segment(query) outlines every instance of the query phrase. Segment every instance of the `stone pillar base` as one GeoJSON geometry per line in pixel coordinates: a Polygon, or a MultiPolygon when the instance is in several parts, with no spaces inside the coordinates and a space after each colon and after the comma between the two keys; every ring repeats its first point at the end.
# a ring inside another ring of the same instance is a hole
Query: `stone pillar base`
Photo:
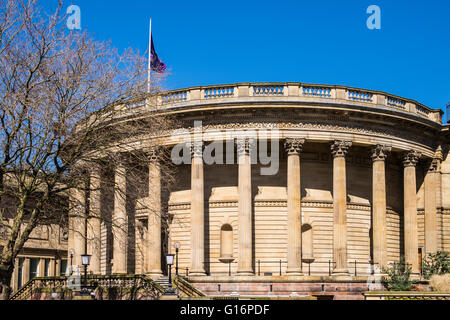
{"type": "Polygon", "coordinates": [[[286,272],[288,275],[297,276],[302,276],[303,274],[302,270],[299,268],[288,268],[286,271],[286,272]]]}
{"type": "Polygon", "coordinates": [[[420,273],[417,273],[411,272],[410,276],[411,280],[420,280],[421,276],[420,273]]]}
{"type": "Polygon", "coordinates": [[[152,279],[157,279],[163,276],[163,273],[160,271],[152,271],[145,274],[152,279]]]}
{"type": "Polygon", "coordinates": [[[237,275],[240,276],[254,276],[254,272],[250,270],[246,271],[237,271],[237,275]]]}
{"type": "Polygon", "coordinates": [[[337,280],[337,279],[341,280],[340,279],[344,280],[351,279],[351,276],[348,270],[346,269],[337,269],[332,272],[332,277],[337,280]]]}
{"type": "Polygon", "coordinates": [[[189,271],[189,276],[206,276],[206,272],[204,271],[189,271]]]}

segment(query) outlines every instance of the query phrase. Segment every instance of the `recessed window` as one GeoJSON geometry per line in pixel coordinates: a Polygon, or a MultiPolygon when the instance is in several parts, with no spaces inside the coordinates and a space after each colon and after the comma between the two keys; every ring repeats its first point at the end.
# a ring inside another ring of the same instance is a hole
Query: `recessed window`
{"type": "Polygon", "coordinates": [[[313,254],[313,235],[312,230],[313,232],[312,226],[309,224],[304,224],[302,227],[302,259],[305,260],[309,260],[313,259],[314,255],[313,254]]]}
{"type": "Polygon", "coordinates": [[[39,263],[40,259],[38,258],[30,258],[30,263],[29,278],[30,280],[34,278],[39,276],[38,271],[39,273],[39,263]]]}
{"type": "Polygon", "coordinates": [[[231,258],[233,255],[233,230],[231,225],[227,224],[224,224],[221,229],[221,233],[220,254],[221,258],[231,258]]]}

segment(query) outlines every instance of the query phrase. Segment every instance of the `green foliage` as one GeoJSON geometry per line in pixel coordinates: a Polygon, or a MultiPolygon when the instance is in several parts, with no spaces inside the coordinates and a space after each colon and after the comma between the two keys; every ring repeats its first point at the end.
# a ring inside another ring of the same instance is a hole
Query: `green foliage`
{"type": "Polygon", "coordinates": [[[407,291],[411,290],[412,282],[410,278],[411,272],[411,268],[405,261],[404,257],[401,257],[399,263],[395,263],[387,268],[383,268],[383,272],[389,276],[384,278],[383,279],[383,283],[386,288],[390,291],[407,291]]]}
{"type": "Polygon", "coordinates": [[[430,279],[432,275],[440,275],[450,273],[450,253],[443,251],[439,251],[435,253],[431,253],[422,261],[422,272],[425,279],[430,279]]]}

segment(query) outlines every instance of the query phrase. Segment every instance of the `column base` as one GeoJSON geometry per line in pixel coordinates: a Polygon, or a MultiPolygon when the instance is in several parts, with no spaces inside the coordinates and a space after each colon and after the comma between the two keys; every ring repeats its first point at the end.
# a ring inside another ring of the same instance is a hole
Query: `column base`
{"type": "Polygon", "coordinates": [[[410,276],[411,280],[420,280],[421,278],[421,274],[418,272],[411,272],[410,276]]]}
{"type": "Polygon", "coordinates": [[[152,279],[157,279],[163,276],[163,275],[162,271],[158,270],[154,271],[151,271],[146,273],[146,275],[152,279]]]}
{"type": "Polygon", "coordinates": [[[333,278],[344,279],[342,280],[349,279],[351,278],[351,276],[349,272],[348,269],[335,269],[334,271],[333,269],[332,276],[333,278]]]}
{"type": "Polygon", "coordinates": [[[237,275],[240,276],[254,276],[254,272],[251,270],[240,270],[242,271],[237,271],[237,275]]]}
{"type": "Polygon", "coordinates": [[[287,275],[294,276],[300,276],[304,275],[302,271],[302,269],[298,268],[288,268],[286,271],[287,275]]]}
{"type": "Polygon", "coordinates": [[[192,276],[206,276],[206,272],[203,270],[192,270],[194,271],[189,271],[189,274],[187,275],[192,276]]]}

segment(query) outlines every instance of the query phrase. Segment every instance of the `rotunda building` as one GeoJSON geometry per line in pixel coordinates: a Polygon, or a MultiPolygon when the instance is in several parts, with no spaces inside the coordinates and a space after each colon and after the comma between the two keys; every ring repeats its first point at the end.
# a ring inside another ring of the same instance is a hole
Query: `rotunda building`
{"type": "MultiPolygon", "coordinates": [[[[148,163],[143,173],[148,185],[146,194],[126,194],[127,201],[120,201],[118,197],[102,197],[103,190],[89,203],[102,207],[109,198],[113,208],[110,214],[134,221],[132,229],[120,230],[100,224],[97,231],[102,240],[92,251],[91,272],[101,274],[127,273],[146,274],[156,279],[166,274],[165,254],[176,254],[176,272],[207,294],[219,295],[237,292],[242,295],[306,293],[313,294],[336,291],[347,297],[367,290],[367,279],[403,257],[419,278],[422,260],[428,254],[441,250],[450,251],[450,187],[449,126],[442,124],[442,110],[430,108],[416,101],[377,91],[342,86],[295,83],[239,83],[225,85],[194,87],[160,93],[157,98],[158,112],[177,118],[177,128],[157,137],[150,137],[133,146],[148,154],[148,163]],[[161,187],[161,167],[155,154],[162,150],[169,152],[174,166],[173,181],[166,189],[161,187]]],[[[145,117],[153,112],[145,104],[128,110],[127,118],[145,117]]],[[[73,234],[69,239],[69,246],[82,253],[83,239],[73,234]]],[[[115,172],[128,172],[125,161],[115,172]]],[[[102,173],[92,172],[97,181],[105,178],[102,173]]],[[[126,179],[118,179],[117,184],[126,184],[126,179]]]]}

